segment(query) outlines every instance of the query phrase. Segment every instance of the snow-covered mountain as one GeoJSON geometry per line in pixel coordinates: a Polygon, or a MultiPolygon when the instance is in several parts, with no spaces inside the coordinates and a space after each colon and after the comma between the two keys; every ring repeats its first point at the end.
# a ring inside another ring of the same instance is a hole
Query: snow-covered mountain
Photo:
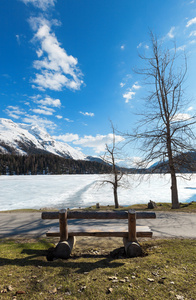
{"type": "Polygon", "coordinates": [[[40,153],[50,153],[61,156],[61,157],[70,158],[77,160],[88,160],[84,154],[65,143],[57,141],[51,136],[43,129],[36,125],[31,125],[15,123],[11,120],[2,118],[0,121],[0,153],[24,155],[40,153]]]}

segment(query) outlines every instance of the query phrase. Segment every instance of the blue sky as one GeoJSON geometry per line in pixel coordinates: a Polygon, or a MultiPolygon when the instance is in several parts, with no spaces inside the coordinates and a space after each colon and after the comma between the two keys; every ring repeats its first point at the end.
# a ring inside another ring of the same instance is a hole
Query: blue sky
{"type": "MultiPolygon", "coordinates": [[[[167,0],[163,1],[151,0],[49,0],[0,0],[0,26],[1,30],[0,65],[0,98],[1,104],[0,117],[12,119],[16,123],[37,124],[45,129],[57,139],[64,141],[77,148],[81,149],[86,155],[100,155],[104,149],[104,144],[112,142],[111,134],[110,119],[119,131],[131,131],[137,121],[137,117],[134,113],[142,108],[143,102],[142,98],[146,96],[147,92],[142,79],[139,75],[134,73],[133,68],[142,66],[137,52],[149,54],[149,29],[163,41],[166,46],[173,47],[175,41],[178,54],[185,50],[188,60],[188,71],[185,84],[186,95],[191,102],[185,113],[192,114],[195,109],[195,98],[196,92],[195,77],[196,55],[196,1],[186,0],[167,0]]],[[[130,157],[137,157],[138,153],[131,148],[127,150],[130,157]]],[[[117,142],[122,139],[118,135],[117,142]]]]}

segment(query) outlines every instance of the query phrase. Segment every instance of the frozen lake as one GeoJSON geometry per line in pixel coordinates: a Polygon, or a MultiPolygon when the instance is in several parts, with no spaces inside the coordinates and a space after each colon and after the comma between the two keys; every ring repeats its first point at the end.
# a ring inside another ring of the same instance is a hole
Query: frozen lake
{"type": "MultiPolygon", "coordinates": [[[[34,208],[38,209],[43,207],[47,208],[51,207],[60,209],[61,208],[74,208],[92,206],[99,202],[102,205],[111,205],[114,203],[111,185],[100,186],[99,181],[103,179],[104,175],[50,175],[48,176],[39,175],[35,176],[0,176],[0,211],[27,208],[34,208]]],[[[119,188],[118,193],[120,205],[129,205],[139,203],[146,203],[150,200],[157,202],[170,202],[170,186],[169,175],[161,176],[157,174],[151,176],[149,181],[146,174],[143,182],[138,186],[138,175],[129,175],[128,178],[129,184],[127,188],[119,188]]],[[[178,177],[179,202],[187,202],[196,201],[196,176],[195,174],[189,182],[178,177]]]]}

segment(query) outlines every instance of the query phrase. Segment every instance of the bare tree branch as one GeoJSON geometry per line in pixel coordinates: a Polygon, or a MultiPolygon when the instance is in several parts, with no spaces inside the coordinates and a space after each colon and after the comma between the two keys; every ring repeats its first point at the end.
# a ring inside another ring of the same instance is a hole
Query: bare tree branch
{"type": "MultiPolygon", "coordinates": [[[[191,172],[193,165],[191,162],[191,156],[187,154],[195,151],[195,138],[194,127],[196,123],[196,115],[188,116],[183,109],[187,102],[183,95],[183,85],[187,71],[187,64],[186,55],[184,58],[184,66],[179,68],[179,56],[177,56],[176,51],[165,49],[152,32],[150,34],[152,55],[148,57],[139,55],[144,62],[144,68],[135,72],[144,76],[146,83],[150,84],[152,89],[150,93],[146,98],[145,112],[141,114],[141,118],[136,129],[131,133],[123,134],[126,138],[126,143],[135,142],[140,143],[140,149],[144,154],[143,160],[138,163],[140,167],[146,167],[154,161],[162,162],[163,172],[169,172],[171,176],[171,190],[172,208],[179,208],[177,181],[177,172],[182,169],[183,163],[191,172]]],[[[156,172],[156,167],[152,170],[156,172]]],[[[160,172],[160,163],[159,170],[160,172]]]]}
{"type": "Polygon", "coordinates": [[[115,158],[116,160],[117,150],[117,149],[115,137],[115,131],[113,125],[111,121],[111,125],[113,133],[113,140],[112,145],[110,148],[106,143],[106,150],[105,155],[100,158],[106,163],[111,165],[112,167],[112,171],[110,175],[110,179],[106,179],[102,180],[102,184],[111,184],[113,188],[113,192],[114,198],[115,208],[119,208],[118,195],[117,191],[121,184],[120,182],[124,174],[118,167],[117,169],[115,158]]]}

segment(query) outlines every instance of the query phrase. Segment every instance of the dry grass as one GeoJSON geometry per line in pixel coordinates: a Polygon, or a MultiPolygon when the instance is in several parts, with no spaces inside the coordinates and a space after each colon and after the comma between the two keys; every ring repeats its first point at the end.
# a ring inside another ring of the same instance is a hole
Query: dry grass
{"type": "Polygon", "coordinates": [[[40,239],[42,240],[11,240],[5,239],[0,241],[0,251],[1,255],[0,264],[1,273],[0,290],[0,299],[11,299],[15,296],[19,299],[96,299],[154,299],[195,299],[196,291],[195,281],[196,271],[195,267],[196,259],[196,240],[177,239],[165,240],[153,240],[141,242],[144,252],[144,256],[136,258],[126,258],[122,256],[115,258],[110,255],[110,251],[122,246],[122,240],[118,238],[109,238],[108,239],[83,237],[85,238],[78,238],[70,260],[56,260],[51,262],[46,260],[47,249],[52,246],[52,240],[40,239]]]}
{"type": "MultiPolygon", "coordinates": [[[[196,202],[186,203],[180,203],[180,208],[178,209],[172,209],[172,207],[171,203],[163,203],[159,202],[161,203],[156,203],[157,207],[152,210],[155,211],[174,212],[184,212],[191,213],[189,212],[196,213],[196,202]]],[[[87,210],[92,211],[96,210],[124,210],[133,209],[137,211],[142,211],[149,210],[147,204],[134,204],[136,205],[125,206],[121,206],[117,209],[115,209],[114,205],[101,206],[99,207],[101,208],[97,209],[96,206],[89,207],[82,209],[75,209],[78,210],[87,210]]],[[[0,213],[20,212],[32,212],[53,211],[58,211],[58,209],[50,208],[43,208],[38,210],[34,209],[21,209],[9,211],[0,211],[0,213]]]]}
{"type": "MultiPolygon", "coordinates": [[[[185,212],[189,213],[192,212],[196,213],[196,202],[186,203],[180,203],[180,208],[178,209],[172,209],[172,207],[171,203],[163,203],[159,202],[161,203],[156,203],[157,207],[152,210],[155,211],[174,212],[185,212]]],[[[147,204],[134,204],[136,205],[125,206],[127,207],[121,206],[117,209],[115,209],[114,205],[102,206],[101,205],[99,210],[124,210],[133,209],[137,211],[142,211],[149,210],[147,204]]],[[[88,210],[97,210],[96,207],[97,206],[93,206],[89,208],[85,208],[88,210]]]]}

